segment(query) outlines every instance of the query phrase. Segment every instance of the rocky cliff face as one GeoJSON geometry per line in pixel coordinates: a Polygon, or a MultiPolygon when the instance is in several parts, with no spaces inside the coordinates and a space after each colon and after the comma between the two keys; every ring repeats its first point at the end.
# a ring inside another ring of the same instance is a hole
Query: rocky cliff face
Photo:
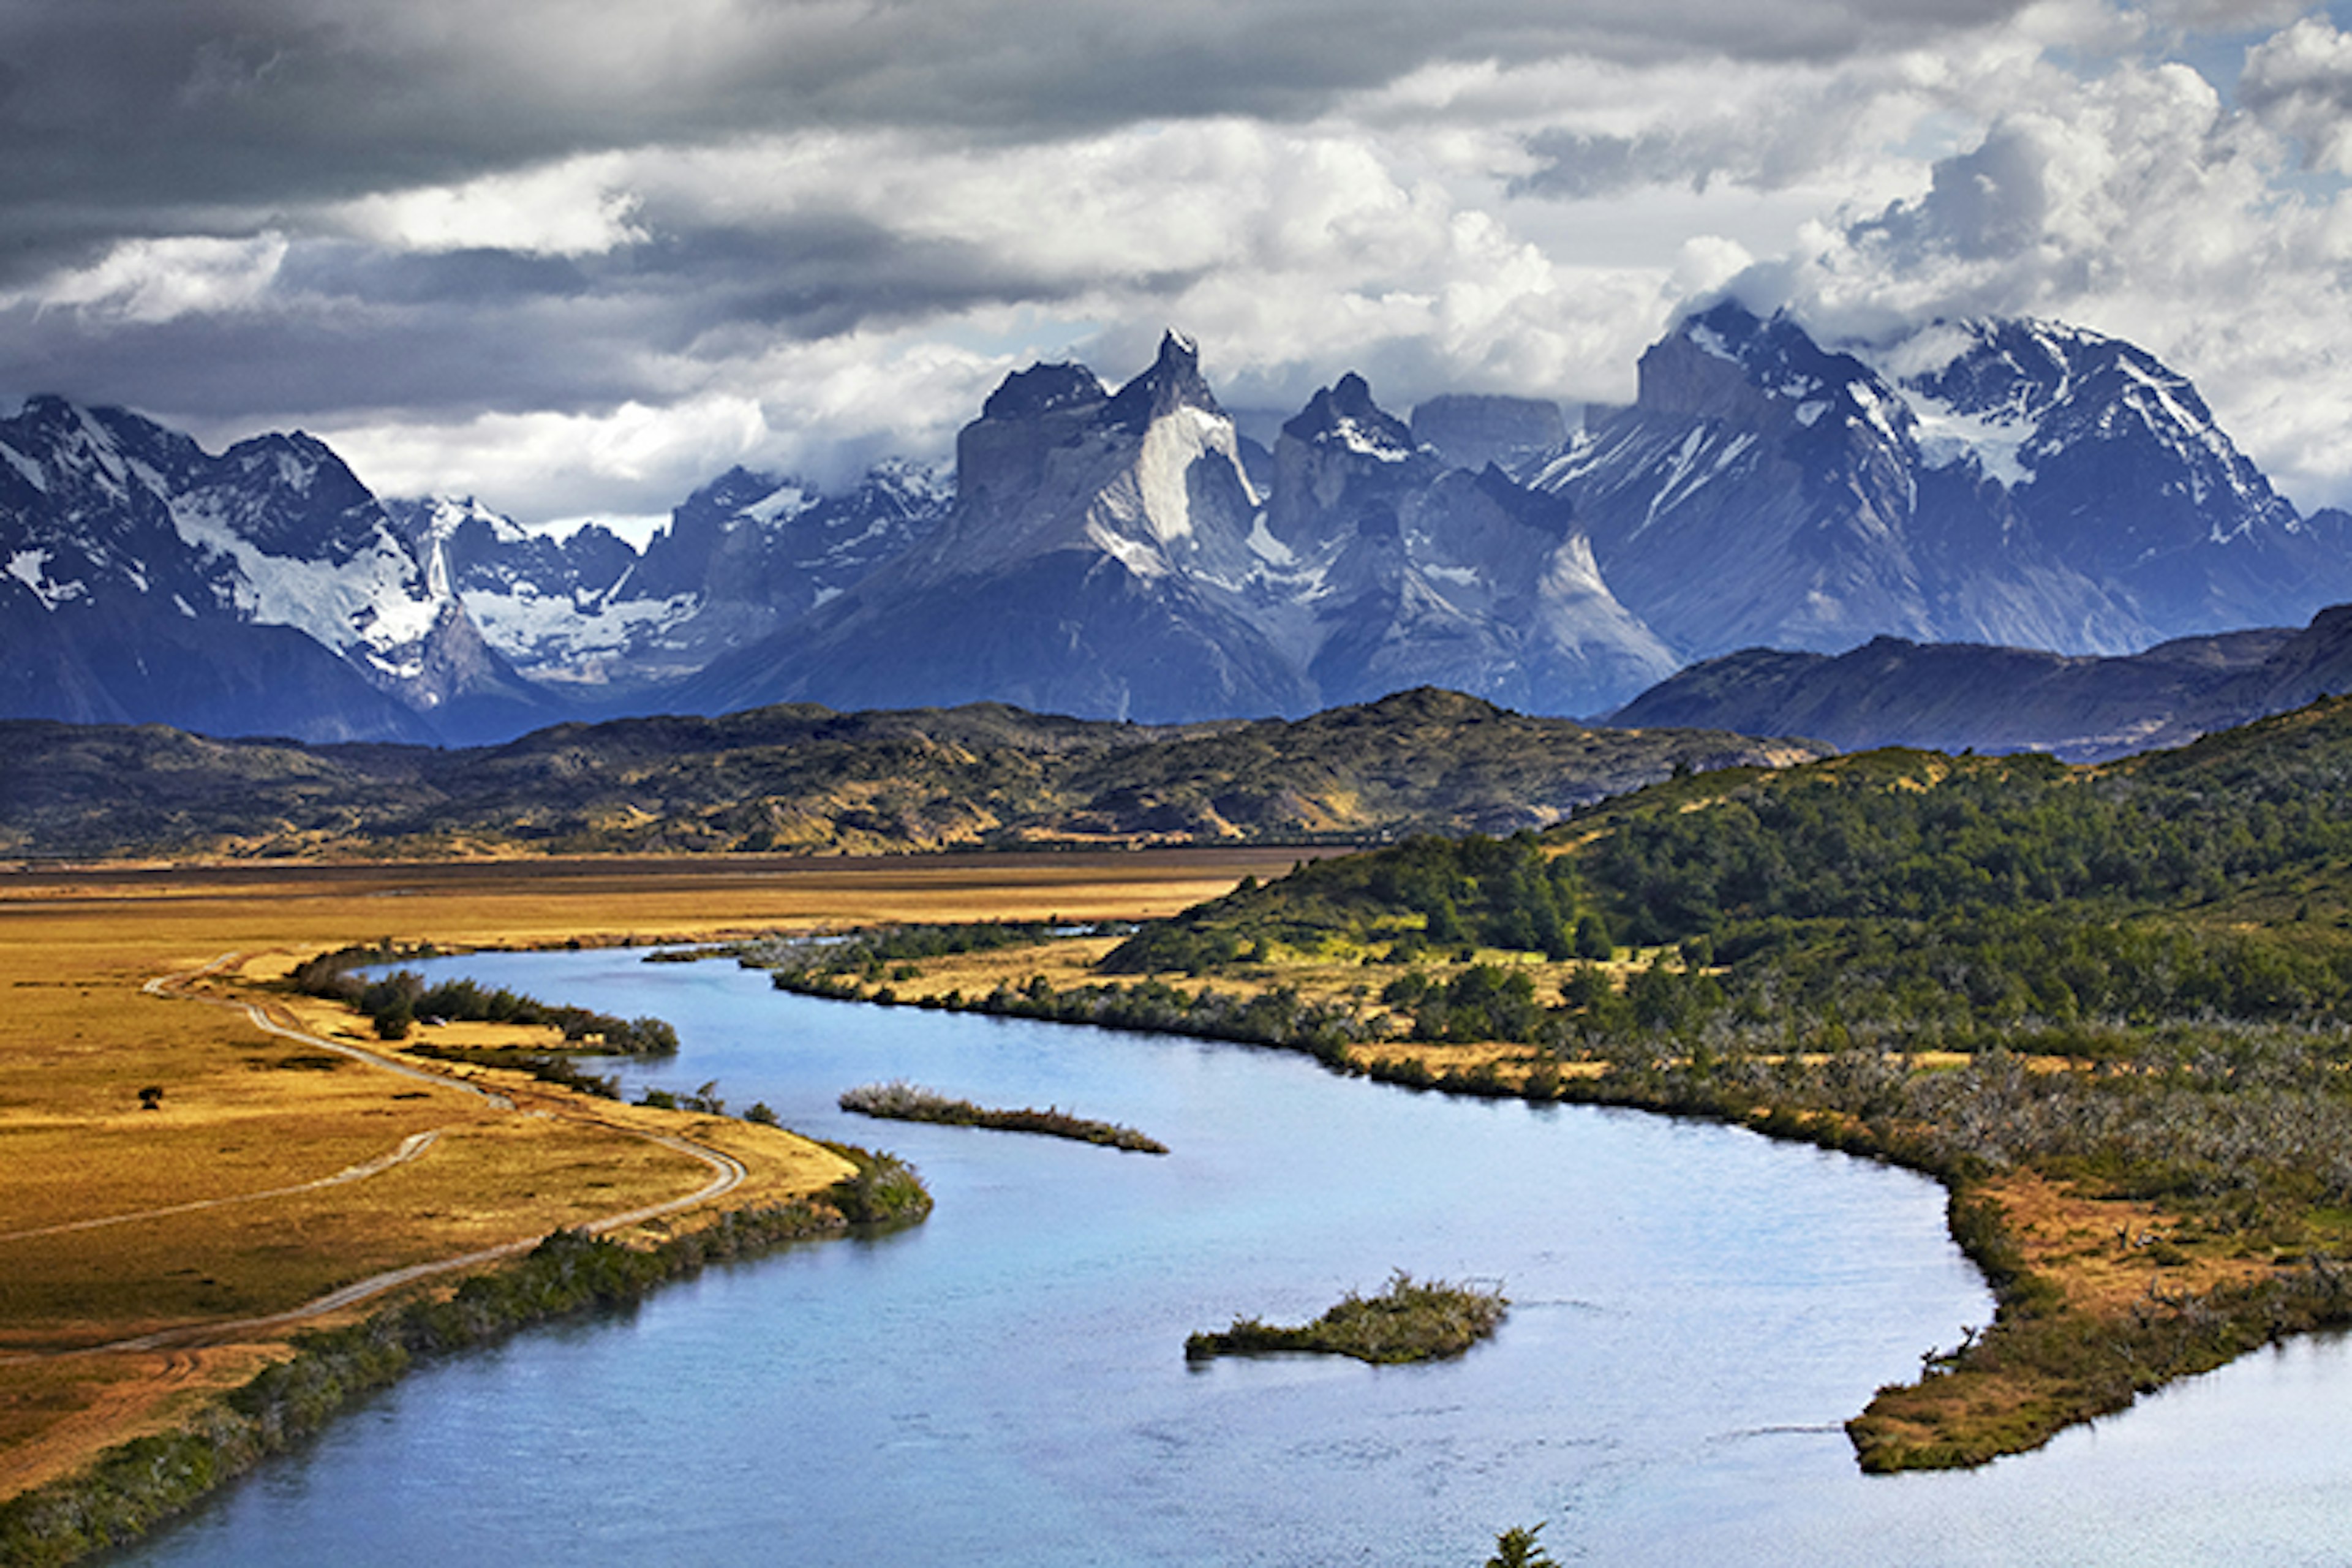
{"type": "Polygon", "coordinates": [[[937,476],[913,464],[878,466],[852,487],[829,493],[788,478],[734,468],[692,494],[642,552],[594,523],[558,539],[530,531],[469,500],[415,500],[386,503],[415,551],[437,550],[485,642],[530,680],[592,711],[613,711],[659,700],[659,694],[722,654],[790,625],[905,550],[942,515],[950,496],[937,476]]]}
{"type": "Polygon", "coordinates": [[[1263,554],[1255,542],[1258,500],[1244,470],[1235,431],[1200,374],[1196,346],[1171,332],[1153,365],[1111,395],[1082,367],[1044,366],[1009,378],[959,440],[958,500],[951,513],[920,542],[797,626],[719,661],[680,691],[685,703],[713,710],[804,699],[839,707],[885,707],[998,699],[1047,710],[1143,721],[1305,711],[1314,699],[1301,673],[1272,647],[1247,610],[1263,554]]]}
{"type": "Polygon", "coordinates": [[[1275,451],[1276,488],[1267,527],[1288,552],[1293,602],[1312,616],[1297,638],[1325,702],[1360,701],[1414,686],[1443,686],[1536,711],[1592,711],[1670,670],[1675,662],[1665,646],[1615,599],[1599,574],[1586,534],[1558,500],[1523,489],[1489,463],[1475,473],[1416,441],[1413,431],[1378,406],[1367,384],[1351,374],[1318,395],[1285,427],[1275,451]]]}
{"type": "Polygon", "coordinates": [[[2049,322],[1972,321],[1923,332],[1894,352],[1914,369],[1902,384],[1918,416],[1924,466],[1981,477],[2000,488],[2014,510],[2014,531],[2053,562],[2108,588],[2117,607],[2165,636],[2189,635],[2268,622],[2298,622],[2352,590],[2345,552],[2284,500],[2220,428],[2189,381],[2130,344],[2049,322]]]}
{"type": "Polygon", "coordinates": [[[1285,427],[1271,455],[1271,495],[1255,493],[1237,436],[1202,374],[1195,346],[1171,333],[1153,366],[1113,394],[1084,366],[1043,365],[1010,376],[959,439],[957,504],[935,534],[825,609],[690,685],[687,700],[711,706],[803,699],[842,707],[957,701],[988,696],[1089,716],[1173,721],[1255,713],[1294,714],[1432,683],[1544,711],[1592,711],[1635,691],[1674,668],[1666,647],[1611,596],[1565,507],[1490,468],[1473,473],[1426,447],[1351,374],[1318,393],[1285,427]]]}
{"type": "Polygon", "coordinates": [[[1600,574],[1625,605],[1685,658],[1756,643],[1811,647],[1844,647],[1876,631],[1925,637],[1934,628],[1925,573],[1910,537],[1917,497],[1909,448],[1909,416],[1900,398],[1856,359],[1825,353],[1790,321],[1762,321],[1730,304],[1690,320],[1643,355],[1637,405],[1597,421],[1534,482],[1570,504],[1590,536],[1600,574]]]}
{"type": "Polygon", "coordinates": [[[1515,476],[1529,464],[1553,455],[1566,444],[1569,433],[1559,405],[1548,400],[1469,394],[1446,394],[1416,405],[1411,416],[1411,434],[1415,444],[1431,448],[1450,466],[1476,470],[1492,464],[1515,476]]]}

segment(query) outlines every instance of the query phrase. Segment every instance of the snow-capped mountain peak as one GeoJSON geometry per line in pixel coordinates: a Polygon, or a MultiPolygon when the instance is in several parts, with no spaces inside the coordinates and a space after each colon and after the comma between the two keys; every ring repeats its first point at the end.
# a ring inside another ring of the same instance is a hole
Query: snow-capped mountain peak
{"type": "Polygon", "coordinates": [[[1786,311],[1761,318],[1736,300],[1727,299],[1688,316],[1640,359],[1638,408],[1654,416],[1710,419],[1741,429],[1785,433],[1790,426],[1828,434],[1851,428],[1895,448],[1914,440],[1912,413],[1895,388],[1854,355],[1823,350],[1786,311]]]}
{"type": "Polygon", "coordinates": [[[1349,451],[1385,462],[1403,462],[1418,449],[1410,426],[1374,404],[1369,384],[1360,374],[1350,371],[1331,386],[1318,391],[1302,412],[1282,426],[1284,436],[1316,445],[1336,444],[1349,451]]]}
{"type": "Polygon", "coordinates": [[[2122,519],[2103,563],[2119,571],[2201,541],[2220,544],[2301,531],[2301,521],[2222,431],[2189,380],[2132,343],[2078,328],[2036,320],[1979,320],[1933,325],[1886,353],[1921,424],[1923,453],[1933,468],[1974,461],[1980,473],[2024,494],[2021,505],[2046,508],[2060,492],[2075,510],[2097,499],[2119,512],[2124,497],[2136,497],[2135,516],[2122,519]]]}

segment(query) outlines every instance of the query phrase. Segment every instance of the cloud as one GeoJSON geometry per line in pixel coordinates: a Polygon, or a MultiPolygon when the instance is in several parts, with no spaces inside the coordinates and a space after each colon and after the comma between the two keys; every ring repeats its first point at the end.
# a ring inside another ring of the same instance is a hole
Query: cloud
{"type": "Polygon", "coordinates": [[[2294,499],[2307,506],[2352,501],[2352,458],[2340,438],[2352,416],[2352,204],[2340,190],[2296,189],[2283,181],[2297,156],[2274,128],[2306,123],[2315,63],[2331,56],[2330,29],[2303,22],[2252,52],[2249,112],[2234,112],[2204,79],[2179,64],[2131,64],[1998,118],[1974,144],[1935,163],[1924,192],[1818,229],[1794,254],[1751,267],[1729,286],[1757,306],[1789,305],[1822,334],[1882,346],[1938,318],[2037,314],[2136,341],[2194,379],[2229,431],[2294,499]]]}
{"type": "Polygon", "coordinates": [[[0,390],[127,403],[221,438],[293,424],[356,446],[364,476],[395,489],[460,489],[532,518],[659,513],[730,461],[838,473],[889,448],[940,457],[995,380],[1035,357],[1082,357],[1116,381],[1145,364],[1164,325],[1192,331],[1229,405],[1288,410],[1350,368],[1396,408],[1448,387],[1611,400],[1631,395],[1633,362],[1685,299],[1725,285],[1796,303],[1830,331],[1885,334],[1924,312],[2040,311],[2141,337],[2185,368],[2314,495],[2346,483],[2322,434],[2334,397],[2266,392],[2333,353],[2352,214],[2324,186],[2347,160],[2345,35],[2267,0],[1799,0],[1768,8],[1675,0],[1468,0],[1443,8],[1379,0],[1102,0],[1081,8],[1017,0],[505,0],[354,7],[340,0],[116,0],[0,8],[0,390]],[[2201,58],[2246,57],[2234,89],[2160,59],[2195,28],[2201,58]]]}
{"type": "Polygon", "coordinates": [[[234,311],[251,307],[265,297],[275,281],[289,247],[285,236],[270,231],[247,238],[195,237],[125,240],[89,267],[70,269],[54,278],[37,297],[42,305],[65,308],[103,322],[147,324],[164,323],[193,313],[234,311]]]}
{"type": "Polygon", "coordinates": [[[329,211],[325,219],[389,249],[408,251],[502,250],[530,256],[574,257],[606,253],[648,237],[632,220],[637,199],[614,185],[615,160],[606,156],[481,177],[453,186],[415,188],[374,193],[329,211]]]}
{"type": "Polygon", "coordinates": [[[1005,373],[1003,360],[912,335],[856,334],[775,350],[750,378],[773,389],[770,398],[719,390],[654,405],[630,402],[593,412],[484,412],[458,421],[399,416],[334,423],[319,430],[368,485],[384,494],[471,493],[530,523],[650,518],[665,514],[695,489],[735,464],[835,485],[852,480],[873,462],[915,451],[943,458],[954,429],[971,417],[981,397],[1005,373]]]}
{"type": "Polygon", "coordinates": [[[2240,100],[2267,125],[2301,143],[2303,166],[2352,175],[2352,37],[2316,18],[2300,21],[2251,50],[2238,85],[2240,100]]]}
{"type": "Polygon", "coordinates": [[[678,0],[656,7],[634,0],[408,0],[397,6],[354,7],[337,0],[112,0],[112,4],[20,5],[0,9],[0,56],[16,68],[0,117],[12,155],[0,168],[0,207],[43,202],[69,188],[96,207],[257,205],[360,199],[385,188],[451,184],[600,152],[830,128],[930,127],[981,139],[1056,142],[1139,121],[1241,116],[1299,123],[1437,62],[1528,62],[1555,58],[1823,59],[1992,25],[2016,13],[2019,0],[1798,0],[1772,6],[1724,6],[1697,0],[1462,0],[1444,7],[1303,0],[1097,1],[1081,8],[1019,0],[928,0],[920,5],[847,0],[678,0]]]}

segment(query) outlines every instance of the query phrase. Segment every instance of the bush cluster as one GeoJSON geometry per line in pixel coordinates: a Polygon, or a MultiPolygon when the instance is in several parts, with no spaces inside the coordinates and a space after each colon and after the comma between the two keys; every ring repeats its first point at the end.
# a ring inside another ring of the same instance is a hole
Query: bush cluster
{"type": "Polygon", "coordinates": [[[609,1055],[665,1056],[676,1054],[679,1042],[674,1026],[654,1016],[627,1019],[572,1005],[551,1005],[504,988],[487,988],[469,979],[458,978],[430,984],[414,971],[401,970],[369,982],[352,971],[383,961],[388,956],[382,948],[351,948],[314,958],[295,969],[290,982],[305,994],[340,1000],[368,1015],[382,1039],[404,1039],[415,1023],[431,1018],[557,1027],[567,1042],[609,1055]]]}

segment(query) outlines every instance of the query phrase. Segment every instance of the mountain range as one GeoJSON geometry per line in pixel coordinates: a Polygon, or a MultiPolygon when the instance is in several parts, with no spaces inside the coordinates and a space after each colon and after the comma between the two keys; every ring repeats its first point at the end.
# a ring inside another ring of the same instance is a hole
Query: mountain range
{"type": "MultiPolygon", "coordinates": [[[[2008,645],[2063,661],[2140,657],[2220,689],[2285,645],[2223,635],[2299,624],[2352,596],[2352,518],[2298,512],[2231,444],[2188,382],[2129,343],[2048,322],[1938,323],[1864,357],[1822,347],[1794,321],[1724,300],[1688,314],[1641,358],[1636,402],[1569,419],[1545,401],[1452,394],[1394,416],[1360,375],[1342,374],[1260,447],[1218,403],[1192,341],[1170,332],[1151,366],[1115,389],[1081,364],[1041,364],[1008,376],[959,437],[953,477],[895,461],[835,491],[737,468],[694,492],[643,549],[594,524],[560,539],[523,529],[472,500],[378,499],[322,443],[300,434],[257,437],[218,456],[140,416],[37,398],[0,432],[0,713],[86,722],[165,722],[214,734],[457,743],[497,741],[563,720],[807,702],[856,710],[1002,702],[1077,716],[1160,724],[1312,712],[1427,685],[1534,713],[1606,713],[1696,663],[1671,691],[1760,692],[1761,649],[1854,658],[1878,643],[2008,645]]],[[[2167,732],[2147,714],[2067,718],[2068,741],[2167,732]]],[[[2163,722],[2200,723],[2208,693],[2173,702],[2163,722]]],[[[1786,700],[1753,729],[1829,710],[1786,700]]]]}

